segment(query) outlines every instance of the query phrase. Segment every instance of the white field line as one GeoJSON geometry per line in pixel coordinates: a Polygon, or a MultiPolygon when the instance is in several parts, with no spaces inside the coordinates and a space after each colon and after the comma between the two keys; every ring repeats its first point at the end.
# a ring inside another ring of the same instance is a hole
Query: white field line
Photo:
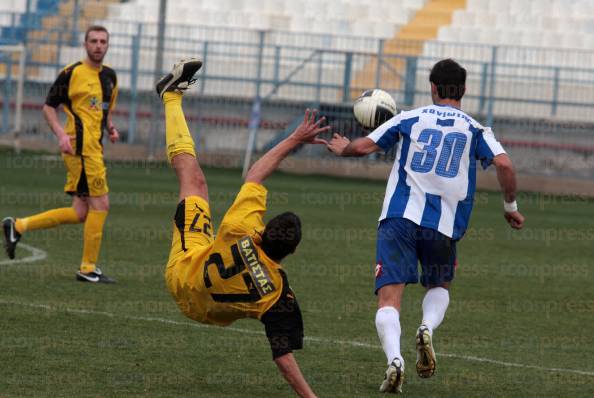
{"type": "MultiPolygon", "coordinates": [[[[80,309],[72,309],[65,307],[57,307],[43,304],[9,301],[0,299],[0,305],[10,305],[41,309],[49,311],[63,311],[68,313],[86,315],[95,315],[134,321],[154,322],[172,325],[190,327],[204,329],[212,329],[216,328],[222,331],[227,331],[245,334],[260,335],[265,335],[264,332],[260,331],[231,327],[220,328],[215,326],[204,325],[197,322],[185,322],[155,317],[148,317],[124,315],[114,313],[80,309]]],[[[471,362],[487,363],[504,367],[531,369],[549,372],[562,373],[569,373],[588,376],[594,376],[594,371],[586,371],[563,368],[553,368],[502,361],[486,358],[448,353],[437,353],[436,355],[442,357],[458,359],[471,362]]],[[[306,336],[305,340],[319,343],[341,345],[379,350],[382,348],[378,345],[348,340],[336,340],[312,336],[310,337],[306,336]]]]}
{"type": "Polygon", "coordinates": [[[19,259],[11,260],[9,259],[0,261],[0,265],[4,265],[24,263],[29,263],[37,261],[44,260],[47,256],[47,252],[45,251],[23,243],[19,243],[17,247],[26,249],[31,252],[30,256],[19,259]]]}

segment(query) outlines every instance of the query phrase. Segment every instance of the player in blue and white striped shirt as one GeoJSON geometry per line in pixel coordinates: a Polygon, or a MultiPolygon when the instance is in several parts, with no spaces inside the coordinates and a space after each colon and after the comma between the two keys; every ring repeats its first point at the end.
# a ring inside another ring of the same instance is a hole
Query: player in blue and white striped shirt
{"type": "Polygon", "coordinates": [[[384,381],[379,389],[384,392],[401,392],[404,372],[404,363],[400,350],[400,328],[399,315],[401,298],[406,284],[419,282],[418,262],[422,267],[421,283],[427,290],[423,303],[423,321],[416,334],[417,356],[416,370],[420,377],[430,377],[434,374],[436,361],[432,343],[432,334],[442,321],[449,303],[448,287],[453,279],[456,263],[456,242],[462,238],[467,228],[472,209],[476,182],[476,160],[485,168],[494,163],[498,179],[504,193],[504,216],[512,228],[521,229],[525,218],[517,211],[515,174],[512,163],[490,128],[485,128],[461,110],[461,100],[465,92],[466,70],[452,59],[439,61],[433,68],[430,77],[433,105],[401,113],[386,122],[366,137],[350,141],[336,133],[328,148],[339,156],[364,156],[374,152],[387,151],[396,145],[396,159],[388,182],[378,230],[377,248],[376,289],[378,304],[376,327],[389,364],[384,381]]]}

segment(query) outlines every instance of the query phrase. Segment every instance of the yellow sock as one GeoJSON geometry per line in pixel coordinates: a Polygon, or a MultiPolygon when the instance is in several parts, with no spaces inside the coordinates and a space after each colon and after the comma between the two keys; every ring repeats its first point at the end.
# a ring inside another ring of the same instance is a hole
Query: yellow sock
{"type": "Polygon", "coordinates": [[[167,154],[169,161],[175,156],[184,153],[189,154],[195,157],[194,142],[188,128],[182,107],[182,94],[173,92],[166,92],[163,97],[163,101],[165,109],[166,127],[166,142],[167,154]]]}
{"type": "Polygon", "coordinates": [[[90,209],[87,216],[84,226],[83,241],[83,255],[80,270],[81,272],[86,273],[92,272],[95,270],[101,243],[104,223],[108,213],[107,211],[99,211],[90,209]]]}
{"type": "Polygon", "coordinates": [[[27,231],[50,228],[62,224],[71,224],[80,223],[79,217],[73,207],[63,208],[50,210],[39,214],[24,218],[17,219],[15,225],[16,231],[22,234],[27,231]]]}

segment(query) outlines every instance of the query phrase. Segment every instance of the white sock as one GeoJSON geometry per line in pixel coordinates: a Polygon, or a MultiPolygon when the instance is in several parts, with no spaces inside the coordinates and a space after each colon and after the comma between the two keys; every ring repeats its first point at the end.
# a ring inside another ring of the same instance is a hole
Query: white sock
{"type": "Polygon", "coordinates": [[[428,327],[430,333],[440,325],[444,318],[449,302],[449,293],[447,289],[441,287],[437,287],[428,290],[425,296],[422,304],[423,312],[423,319],[422,323],[428,327]]]}
{"type": "Polygon", "coordinates": [[[390,306],[379,308],[376,314],[375,324],[382,347],[386,355],[388,364],[390,364],[395,358],[399,358],[404,363],[400,350],[400,343],[401,329],[399,319],[399,313],[397,309],[390,306]]]}

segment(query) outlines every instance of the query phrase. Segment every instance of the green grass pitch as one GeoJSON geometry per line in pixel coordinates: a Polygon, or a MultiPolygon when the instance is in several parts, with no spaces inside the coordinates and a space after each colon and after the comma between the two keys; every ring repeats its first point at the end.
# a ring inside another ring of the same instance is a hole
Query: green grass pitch
{"type": "MultiPolygon", "coordinates": [[[[204,327],[182,316],[165,288],[163,270],[167,259],[176,200],[176,183],[173,172],[164,164],[147,167],[141,163],[110,163],[109,176],[112,206],[105,230],[100,263],[105,272],[119,281],[116,285],[92,285],[75,282],[74,275],[80,261],[82,226],[78,225],[27,234],[21,242],[47,252],[47,258],[36,262],[7,264],[5,254],[0,255],[0,397],[82,397],[289,397],[294,395],[277,372],[259,322],[252,320],[239,321],[230,328],[204,327]]],[[[402,316],[402,347],[407,367],[404,389],[407,396],[446,397],[591,396],[594,379],[594,297],[591,289],[594,281],[594,201],[522,193],[518,202],[528,221],[524,231],[512,232],[503,221],[501,194],[478,192],[469,234],[459,245],[459,266],[445,321],[434,335],[439,367],[433,379],[419,379],[414,372],[414,334],[420,320],[423,289],[411,285],[405,292],[402,316]]],[[[307,379],[320,397],[376,397],[386,364],[374,329],[375,299],[373,293],[376,221],[381,207],[385,183],[312,176],[295,176],[277,173],[269,181],[269,216],[288,209],[301,215],[305,237],[296,255],[286,261],[285,266],[303,311],[306,337],[305,348],[295,354],[307,379]]],[[[17,156],[5,151],[0,152],[0,216],[23,216],[70,203],[61,192],[65,177],[61,161],[30,153],[17,156]]],[[[238,170],[206,169],[215,226],[241,186],[238,170]]],[[[32,254],[22,246],[16,252],[21,259],[32,254]]]]}

